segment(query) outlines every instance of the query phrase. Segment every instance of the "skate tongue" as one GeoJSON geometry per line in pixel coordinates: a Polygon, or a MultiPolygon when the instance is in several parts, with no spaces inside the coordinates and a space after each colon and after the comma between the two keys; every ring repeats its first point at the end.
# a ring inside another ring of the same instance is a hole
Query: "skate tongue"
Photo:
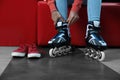
{"type": "Polygon", "coordinates": [[[57,27],[61,27],[63,23],[62,22],[58,22],[57,25],[57,27]]]}
{"type": "Polygon", "coordinates": [[[98,21],[93,21],[94,26],[98,28],[100,27],[100,22],[98,21]]]}

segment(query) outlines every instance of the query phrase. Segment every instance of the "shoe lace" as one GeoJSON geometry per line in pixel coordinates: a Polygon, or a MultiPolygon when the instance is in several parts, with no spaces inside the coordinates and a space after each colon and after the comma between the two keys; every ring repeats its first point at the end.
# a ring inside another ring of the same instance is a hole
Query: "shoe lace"
{"type": "Polygon", "coordinates": [[[30,47],[30,51],[38,51],[37,47],[35,45],[31,45],[30,47]]]}
{"type": "Polygon", "coordinates": [[[21,44],[20,43],[20,48],[19,46],[18,50],[22,50],[25,49],[25,45],[21,44]]]}
{"type": "Polygon", "coordinates": [[[37,48],[36,44],[33,44],[29,45],[29,47],[31,52],[38,51],[39,53],[46,54],[46,52],[42,49],[41,48],[37,48]]]}

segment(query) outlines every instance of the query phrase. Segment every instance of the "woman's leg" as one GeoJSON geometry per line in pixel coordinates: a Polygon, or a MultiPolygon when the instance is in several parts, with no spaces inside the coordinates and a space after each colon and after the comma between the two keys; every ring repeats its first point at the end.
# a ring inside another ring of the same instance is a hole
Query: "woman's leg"
{"type": "Polygon", "coordinates": [[[101,4],[102,0],[88,0],[87,6],[88,14],[88,21],[86,33],[86,43],[90,48],[89,47],[86,53],[86,55],[88,55],[93,58],[99,60],[97,61],[101,61],[104,60],[105,56],[104,52],[103,51],[105,48],[106,50],[107,44],[102,37],[102,35],[101,37],[99,33],[100,27],[100,20],[101,8],[101,4]]]}
{"type": "Polygon", "coordinates": [[[94,48],[101,49],[99,50],[104,49],[106,49],[104,48],[108,45],[107,44],[100,35],[99,33],[100,27],[100,20],[101,8],[101,4],[102,0],[88,0],[87,6],[88,14],[88,23],[86,33],[86,40],[87,44],[94,46],[96,47],[94,48]]]}
{"type": "Polygon", "coordinates": [[[65,20],[67,20],[68,14],[68,5],[71,5],[72,4],[74,0],[56,0],[56,6],[59,12],[64,19],[65,20]]]}
{"type": "Polygon", "coordinates": [[[88,0],[87,3],[87,7],[88,17],[88,21],[100,21],[101,8],[101,4],[102,0],[88,0]]]}
{"type": "Polygon", "coordinates": [[[67,17],[68,9],[67,0],[56,0],[55,4],[56,2],[56,7],[59,12],[65,21],[66,19],[67,21],[67,17]]]}

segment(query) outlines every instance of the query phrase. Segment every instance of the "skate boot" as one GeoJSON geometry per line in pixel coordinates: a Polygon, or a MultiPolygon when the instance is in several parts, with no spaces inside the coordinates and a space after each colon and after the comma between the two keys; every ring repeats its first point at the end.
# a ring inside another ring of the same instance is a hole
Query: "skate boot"
{"type": "Polygon", "coordinates": [[[87,26],[86,35],[85,40],[86,38],[87,49],[85,51],[85,55],[86,55],[94,59],[97,59],[99,61],[103,61],[105,57],[104,49],[105,50],[107,46],[107,44],[106,43],[100,35],[99,33],[100,27],[100,22],[98,21],[92,21],[94,22],[89,22],[87,26]]]}
{"type": "Polygon", "coordinates": [[[56,28],[58,31],[58,32],[49,42],[48,40],[48,44],[51,48],[52,47],[49,51],[50,58],[51,57],[55,57],[65,55],[69,53],[70,53],[71,49],[70,42],[70,37],[69,30],[67,26],[68,26],[68,23],[64,22],[58,22],[56,28]]]}

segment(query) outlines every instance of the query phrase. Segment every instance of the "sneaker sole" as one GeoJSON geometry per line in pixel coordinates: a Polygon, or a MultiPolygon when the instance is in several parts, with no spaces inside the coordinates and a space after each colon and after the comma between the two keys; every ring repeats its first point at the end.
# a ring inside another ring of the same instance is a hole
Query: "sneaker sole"
{"type": "Polygon", "coordinates": [[[27,57],[28,58],[40,58],[41,56],[41,54],[35,53],[29,53],[27,57]]]}
{"type": "Polygon", "coordinates": [[[14,52],[12,52],[11,55],[13,57],[24,57],[26,53],[14,52]]]}

